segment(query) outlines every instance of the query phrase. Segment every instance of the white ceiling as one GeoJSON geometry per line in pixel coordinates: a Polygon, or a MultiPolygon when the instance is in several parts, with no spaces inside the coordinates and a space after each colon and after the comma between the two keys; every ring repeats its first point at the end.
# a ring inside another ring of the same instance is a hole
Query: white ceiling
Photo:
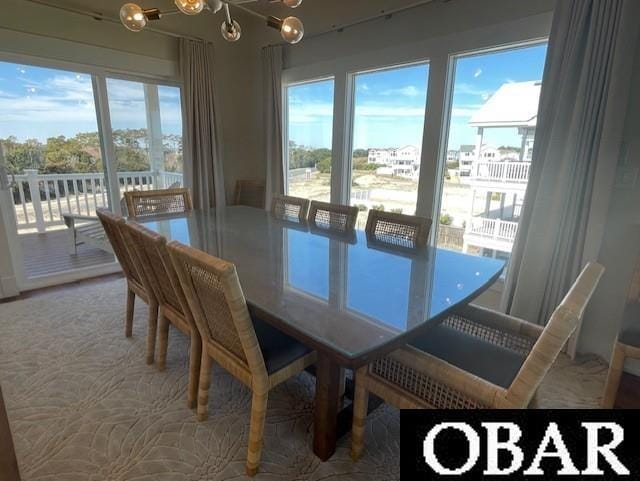
{"type": "MultiPolygon", "coordinates": [[[[278,3],[271,3],[267,0],[260,0],[244,5],[265,15],[272,15],[283,17],[294,14],[303,20],[307,34],[312,34],[366,18],[392,10],[415,4],[418,0],[303,0],[303,4],[295,10],[278,3]]],[[[194,18],[190,18],[185,15],[176,15],[168,16],[154,23],[154,27],[176,33],[208,38],[218,37],[219,28],[222,18],[219,13],[214,19],[210,14],[202,14],[194,18]]],[[[173,0],[38,0],[42,3],[46,2],[62,6],[76,8],[117,18],[120,7],[128,1],[135,1],[145,8],[157,7],[163,10],[173,9],[173,0]]],[[[232,10],[246,22],[246,14],[240,14],[236,9],[232,10]]]]}

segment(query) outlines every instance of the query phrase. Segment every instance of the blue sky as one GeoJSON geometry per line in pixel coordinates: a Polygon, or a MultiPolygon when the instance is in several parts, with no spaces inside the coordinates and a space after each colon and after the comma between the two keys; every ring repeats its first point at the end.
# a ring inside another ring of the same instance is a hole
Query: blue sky
{"type": "MultiPolygon", "coordinates": [[[[44,141],[49,137],[63,135],[71,138],[80,132],[97,132],[97,124],[91,76],[72,72],[0,62],[0,139],[14,135],[20,140],[34,138],[44,141]]],[[[146,117],[142,83],[108,79],[108,89],[113,128],[142,128],[146,126],[146,117]]],[[[161,116],[163,133],[181,133],[180,93],[178,88],[162,86],[159,88],[161,116]]]]}
{"type": "MultiPolygon", "coordinates": [[[[428,72],[428,65],[414,65],[397,69],[361,74],[355,77],[355,91],[354,148],[421,146],[426,99],[428,72]]],[[[456,64],[453,99],[449,137],[449,148],[457,150],[461,144],[475,144],[475,129],[468,126],[469,119],[504,83],[537,80],[541,81],[546,53],[546,44],[458,58],[456,64]]],[[[289,138],[300,145],[331,148],[333,111],[333,80],[293,86],[288,89],[289,111],[289,138]]],[[[486,143],[494,145],[520,145],[516,129],[491,129],[486,131],[486,143]]]]}

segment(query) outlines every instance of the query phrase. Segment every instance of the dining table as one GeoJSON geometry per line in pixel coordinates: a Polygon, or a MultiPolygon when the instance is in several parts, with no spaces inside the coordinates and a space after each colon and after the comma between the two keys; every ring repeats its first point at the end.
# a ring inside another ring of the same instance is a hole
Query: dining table
{"type": "Polygon", "coordinates": [[[163,215],[137,220],[148,228],[166,237],[168,241],[176,241],[235,264],[250,313],[317,351],[313,444],[314,453],[324,462],[335,453],[337,440],[350,429],[352,406],[345,394],[345,374],[384,356],[416,338],[429,335],[429,330],[444,320],[453,310],[474,300],[500,278],[505,266],[504,261],[428,246],[416,249],[393,245],[359,231],[341,233],[310,227],[306,223],[276,218],[264,210],[241,206],[231,206],[189,212],[177,215],[163,215]]]}

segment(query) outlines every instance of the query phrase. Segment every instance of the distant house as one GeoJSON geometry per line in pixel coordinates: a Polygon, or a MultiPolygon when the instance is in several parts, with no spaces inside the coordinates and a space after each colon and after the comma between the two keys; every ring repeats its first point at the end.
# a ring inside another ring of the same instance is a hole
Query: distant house
{"type": "Polygon", "coordinates": [[[476,149],[474,145],[461,145],[459,153],[459,167],[461,176],[470,176],[473,161],[476,160],[476,149]]]}
{"type": "Polygon", "coordinates": [[[447,155],[447,161],[446,159],[447,164],[455,163],[459,163],[460,153],[458,150],[448,150],[447,155]]]}
{"type": "Polygon", "coordinates": [[[421,156],[419,148],[414,146],[406,146],[401,148],[374,149],[370,149],[368,153],[368,163],[377,164],[383,166],[376,170],[378,174],[398,176],[412,178],[418,176],[421,156]]]}

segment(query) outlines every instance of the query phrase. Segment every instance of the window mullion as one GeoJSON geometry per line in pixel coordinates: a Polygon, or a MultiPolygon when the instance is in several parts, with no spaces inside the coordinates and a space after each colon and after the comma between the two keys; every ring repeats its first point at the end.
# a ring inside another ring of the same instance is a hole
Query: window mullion
{"type": "Polygon", "coordinates": [[[332,149],[331,186],[331,202],[343,204],[349,204],[350,186],[350,152],[351,144],[352,114],[351,110],[352,102],[352,78],[346,71],[336,72],[334,90],[333,132],[332,149]]]}

